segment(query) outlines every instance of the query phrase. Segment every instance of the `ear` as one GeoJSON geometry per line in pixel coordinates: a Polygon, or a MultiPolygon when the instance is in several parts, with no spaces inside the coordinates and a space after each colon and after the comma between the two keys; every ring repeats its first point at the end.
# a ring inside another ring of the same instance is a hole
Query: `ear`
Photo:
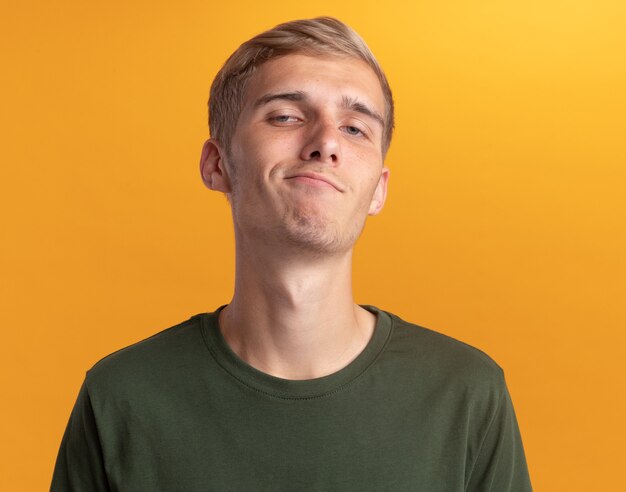
{"type": "Polygon", "coordinates": [[[370,215],[377,215],[382,209],[386,200],[387,192],[387,188],[390,171],[386,166],[383,166],[380,177],[377,184],[371,201],[368,213],[370,215]]]}
{"type": "Polygon", "coordinates": [[[230,180],[225,170],[223,158],[224,153],[218,141],[211,138],[204,143],[202,150],[200,162],[200,170],[203,182],[209,189],[225,193],[231,193],[231,187],[230,180]]]}

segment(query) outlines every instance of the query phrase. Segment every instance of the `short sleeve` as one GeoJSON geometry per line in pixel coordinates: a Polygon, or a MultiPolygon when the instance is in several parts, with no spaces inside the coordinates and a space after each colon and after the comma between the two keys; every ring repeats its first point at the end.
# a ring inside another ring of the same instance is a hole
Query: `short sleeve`
{"type": "Polygon", "coordinates": [[[528,492],[532,491],[525,455],[515,414],[509,393],[505,385],[504,390],[481,445],[479,453],[472,469],[466,489],[467,492],[528,492]]]}
{"type": "Polygon", "coordinates": [[[110,490],[106,476],[99,436],[89,394],[86,383],[83,383],[73,409],[61,443],[52,479],[51,492],[97,492],[110,490]]]}

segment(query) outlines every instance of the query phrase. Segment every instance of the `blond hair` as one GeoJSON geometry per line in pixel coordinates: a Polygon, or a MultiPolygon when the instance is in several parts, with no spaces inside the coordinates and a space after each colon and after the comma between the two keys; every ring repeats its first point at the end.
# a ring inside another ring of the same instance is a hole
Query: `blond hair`
{"type": "Polygon", "coordinates": [[[211,136],[223,144],[228,151],[242,107],[247,83],[258,66],[273,58],[293,53],[302,53],[316,55],[342,55],[363,60],[374,70],[380,82],[385,101],[385,109],[382,147],[385,154],[390,144],[394,125],[394,107],[391,91],[387,80],[380,66],[362,38],[353,30],[339,20],[329,17],[320,17],[312,19],[298,20],[284,23],[260,34],[243,43],[227,60],[216,76],[211,86],[209,102],[209,126],[211,136]]]}

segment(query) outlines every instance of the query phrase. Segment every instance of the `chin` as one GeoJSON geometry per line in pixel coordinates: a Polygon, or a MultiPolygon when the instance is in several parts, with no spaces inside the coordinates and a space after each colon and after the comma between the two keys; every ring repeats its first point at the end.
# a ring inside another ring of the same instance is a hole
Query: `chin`
{"type": "Polygon", "coordinates": [[[364,223],[358,227],[356,226],[347,230],[343,230],[335,220],[309,213],[298,213],[291,216],[284,221],[286,239],[294,245],[298,246],[302,249],[319,255],[324,254],[331,254],[344,253],[352,249],[363,228],[364,223]]]}

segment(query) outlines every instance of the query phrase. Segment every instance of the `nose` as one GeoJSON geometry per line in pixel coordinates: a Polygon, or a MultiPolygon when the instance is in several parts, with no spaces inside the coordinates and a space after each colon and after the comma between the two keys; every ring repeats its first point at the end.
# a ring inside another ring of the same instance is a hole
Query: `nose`
{"type": "Polygon", "coordinates": [[[310,130],[306,135],[305,142],[302,148],[300,157],[304,161],[314,161],[337,165],[341,159],[341,151],[339,130],[333,121],[318,121],[310,130]]]}

